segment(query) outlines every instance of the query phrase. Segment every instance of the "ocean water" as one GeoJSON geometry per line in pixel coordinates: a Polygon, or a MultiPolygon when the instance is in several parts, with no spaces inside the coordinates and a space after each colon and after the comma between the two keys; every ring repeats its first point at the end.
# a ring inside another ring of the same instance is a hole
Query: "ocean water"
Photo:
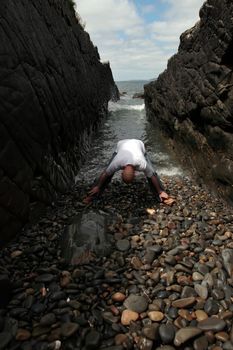
{"type": "MultiPolygon", "coordinates": [[[[168,149],[161,138],[159,134],[146,119],[144,100],[139,98],[133,98],[134,94],[139,92],[143,92],[143,86],[149,81],[125,81],[116,83],[121,94],[124,93],[118,102],[109,102],[108,108],[109,112],[108,117],[103,122],[98,131],[93,136],[90,150],[82,167],[76,177],[76,181],[90,181],[95,179],[107,165],[110,158],[115,149],[117,142],[122,139],[131,138],[141,139],[145,144],[147,152],[155,169],[159,175],[165,175],[170,176],[182,174],[182,171],[169,153],[168,149]]],[[[120,177],[119,172],[113,177],[120,177]]]]}

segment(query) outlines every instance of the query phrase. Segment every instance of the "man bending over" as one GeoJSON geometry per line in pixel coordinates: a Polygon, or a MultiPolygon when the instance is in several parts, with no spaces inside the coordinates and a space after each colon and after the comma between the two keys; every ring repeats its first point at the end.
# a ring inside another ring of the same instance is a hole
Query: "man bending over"
{"type": "Polygon", "coordinates": [[[97,196],[102,193],[105,188],[112,178],[115,172],[122,170],[122,180],[127,184],[131,183],[134,179],[135,175],[135,171],[142,171],[146,176],[152,190],[156,196],[156,199],[160,202],[162,202],[168,205],[172,205],[176,201],[168,195],[165,191],[157,174],[154,170],[150,161],[146,153],[144,144],[141,140],[135,139],[125,139],[118,142],[116,149],[107,167],[101,174],[99,178],[84,200],[84,203],[90,203],[97,196]]]}

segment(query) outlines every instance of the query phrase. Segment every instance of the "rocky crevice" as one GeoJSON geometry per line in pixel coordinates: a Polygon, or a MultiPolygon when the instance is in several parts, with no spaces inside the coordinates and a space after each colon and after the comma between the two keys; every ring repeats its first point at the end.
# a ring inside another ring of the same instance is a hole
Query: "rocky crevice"
{"type": "Polygon", "coordinates": [[[145,86],[145,101],[149,119],[161,127],[181,160],[192,167],[193,171],[210,184],[217,188],[222,195],[233,201],[233,116],[233,86],[233,60],[232,56],[233,50],[233,5],[231,1],[207,0],[200,10],[200,20],[194,27],[181,34],[178,53],[168,60],[167,68],[156,80],[145,86]]]}
{"type": "Polygon", "coordinates": [[[117,93],[109,63],[101,64],[98,50],[91,41],[88,33],[84,31],[68,1],[60,0],[33,1],[23,0],[19,3],[3,0],[0,4],[0,34],[1,38],[0,59],[0,74],[1,78],[0,89],[1,102],[0,108],[0,244],[2,244],[19,230],[28,219],[30,202],[41,201],[48,203],[53,199],[57,192],[63,192],[70,188],[84,153],[88,146],[88,141],[91,131],[106,113],[108,101],[117,93]]]}

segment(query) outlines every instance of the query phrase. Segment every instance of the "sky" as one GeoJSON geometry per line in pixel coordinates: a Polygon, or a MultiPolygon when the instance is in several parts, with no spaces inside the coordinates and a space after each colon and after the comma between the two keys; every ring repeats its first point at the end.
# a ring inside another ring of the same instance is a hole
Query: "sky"
{"type": "Polygon", "coordinates": [[[99,54],[102,62],[109,61],[115,81],[140,80],[146,80],[155,78],[166,69],[168,59],[178,51],[179,39],[181,33],[190,28],[199,20],[199,11],[205,0],[93,0],[75,0],[76,4],[76,9],[94,45],[98,47],[99,54]]]}

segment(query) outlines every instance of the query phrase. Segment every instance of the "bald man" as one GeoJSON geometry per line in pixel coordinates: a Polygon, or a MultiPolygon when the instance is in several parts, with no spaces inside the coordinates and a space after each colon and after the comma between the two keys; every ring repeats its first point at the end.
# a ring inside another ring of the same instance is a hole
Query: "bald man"
{"type": "Polygon", "coordinates": [[[133,182],[135,175],[135,171],[143,171],[152,189],[156,196],[156,199],[160,202],[162,202],[168,205],[172,205],[175,200],[168,195],[165,191],[159,179],[157,174],[154,170],[148,157],[146,154],[144,143],[140,140],[136,139],[125,139],[118,142],[116,149],[110,162],[106,169],[102,172],[99,178],[94,186],[90,191],[88,195],[84,200],[84,203],[88,204],[98,195],[103,192],[103,191],[107,185],[111,180],[115,172],[122,170],[122,180],[128,184],[133,182]]]}

